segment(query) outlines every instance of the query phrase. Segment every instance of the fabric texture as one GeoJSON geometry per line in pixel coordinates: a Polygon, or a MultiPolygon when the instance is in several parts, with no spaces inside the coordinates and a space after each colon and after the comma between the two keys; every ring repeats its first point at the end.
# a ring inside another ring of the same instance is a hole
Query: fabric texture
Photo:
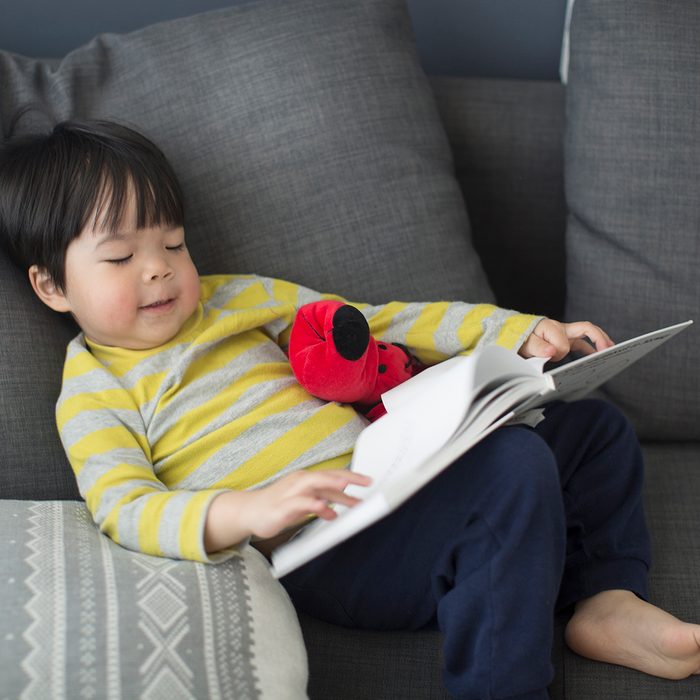
{"type": "Polygon", "coordinates": [[[298,611],[300,622],[309,656],[309,697],[314,698],[342,698],[346,700],[361,698],[381,698],[385,700],[451,700],[442,683],[439,670],[442,665],[442,639],[439,630],[403,631],[392,630],[368,632],[327,623],[298,611]],[[343,680],[353,679],[352,688],[343,680]],[[368,658],[372,661],[371,673],[367,663],[368,658]],[[359,675],[358,668],[364,669],[359,675]]]}
{"type": "MultiPolygon", "coordinates": [[[[571,60],[567,93],[566,186],[569,215],[567,234],[567,319],[588,319],[602,325],[616,341],[667,325],[700,317],[700,199],[697,192],[700,179],[700,41],[700,5],[690,0],[670,3],[660,0],[591,1],[575,3],[571,31],[571,60]]],[[[642,439],[700,439],[700,373],[697,362],[697,349],[700,344],[700,324],[696,324],[663,348],[609,382],[604,394],[618,404],[633,420],[642,439]]]]}
{"type": "Polygon", "coordinates": [[[3,696],[17,698],[161,698],[306,698],[307,662],[301,633],[291,604],[283,589],[270,578],[266,560],[252,547],[218,567],[156,558],[127,551],[100,534],[83,503],[0,500],[0,518],[3,594],[0,600],[0,662],[3,696]]]}
{"type": "MultiPolygon", "coordinates": [[[[19,109],[34,106],[17,124],[17,133],[48,128],[54,120],[99,117],[122,121],[144,132],[158,144],[172,162],[185,192],[188,247],[203,274],[256,273],[289,279],[323,291],[377,303],[392,299],[494,301],[471,242],[469,224],[448,144],[429,85],[417,58],[407,11],[402,0],[267,0],[158,24],[126,35],[103,35],[58,61],[41,60],[0,51],[0,126],[5,134],[19,109]]],[[[0,378],[4,410],[0,412],[0,462],[5,465],[0,492],[7,498],[74,498],[78,495],[54,430],[52,405],[58,395],[64,347],[77,331],[70,321],[49,313],[33,295],[23,274],[14,272],[3,259],[0,277],[3,368],[0,378]]]]}
{"type": "MultiPolygon", "coordinates": [[[[298,307],[323,297],[317,292],[285,281],[251,275],[203,276],[199,308],[175,337],[163,346],[142,351],[95,345],[81,334],[69,344],[62,388],[56,412],[60,435],[88,507],[103,531],[123,546],[150,554],[203,561],[219,561],[232,552],[208,556],[203,545],[204,524],[210,501],[224,489],[240,490],[264,486],[286,474],[303,469],[336,469],[348,467],[355,441],[367,423],[349,404],[323,401],[310,395],[296,380],[284,351],[298,307]]],[[[380,306],[356,305],[366,317],[372,334],[388,342],[399,342],[425,362],[433,362],[492,343],[515,349],[520,346],[539,317],[519,314],[489,305],[472,305],[462,302],[409,303],[391,302],[380,306]]]]}
{"type": "Polygon", "coordinates": [[[103,35],[65,57],[55,69],[45,62],[6,53],[0,54],[0,80],[3,85],[2,123],[6,128],[16,109],[32,104],[39,108],[18,122],[19,132],[71,117],[103,117],[128,122],[159,144],[174,165],[187,195],[187,224],[194,260],[204,273],[251,272],[297,281],[313,288],[377,302],[387,298],[493,300],[478,259],[471,249],[468,218],[453,171],[451,154],[428,83],[417,56],[408,13],[402,0],[266,0],[161,23],[127,35],[103,35]],[[345,271],[338,289],[338,269],[345,271]]]}
{"type": "Polygon", "coordinates": [[[564,233],[566,222],[563,176],[564,164],[562,143],[565,125],[565,88],[557,82],[445,77],[432,77],[431,84],[455,159],[456,171],[469,213],[474,243],[500,306],[559,319],[563,318],[565,294],[565,264],[564,233]]]}
{"type": "Polygon", "coordinates": [[[3,302],[0,306],[0,432],[3,438],[0,442],[0,498],[77,499],[79,494],[55,428],[55,405],[61,387],[61,369],[65,356],[65,347],[78,330],[76,325],[48,309],[33,296],[26,273],[20,272],[3,254],[0,258],[0,286],[3,302]]]}
{"type": "MultiPolygon", "coordinates": [[[[700,445],[696,443],[660,443],[644,445],[645,471],[645,505],[652,541],[652,563],[649,582],[649,594],[651,602],[681,619],[696,622],[700,619],[700,584],[697,534],[700,530],[700,511],[698,507],[698,494],[700,490],[700,445]]],[[[563,656],[562,673],[565,691],[561,698],[610,698],[630,700],[694,700],[700,696],[700,678],[695,676],[679,681],[671,681],[642,674],[630,669],[597,663],[565,649],[563,656]]]]}

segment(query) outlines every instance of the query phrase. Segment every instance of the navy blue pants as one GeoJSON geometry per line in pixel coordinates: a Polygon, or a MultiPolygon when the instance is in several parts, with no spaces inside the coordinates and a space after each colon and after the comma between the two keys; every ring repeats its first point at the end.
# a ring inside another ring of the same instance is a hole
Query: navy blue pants
{"type": "Polygon", "coordinates": [[[295,605],[311,615],[336,624],[367,629],[418,629],[437,625],[444,635],[444,682],[448,691],[458,698],[501,698],[544,699],[553,676],[551,657],[554,614],[579,600],[609,589],[626,589],[646,599],[650,549],[642,503],[643,464],[638,439],[622,414],[606,402],[589,400],[548,405],[545,420],[533,429],[520,426],[502,427],[482,441],[392,514],[282,579],[295,605]]]}

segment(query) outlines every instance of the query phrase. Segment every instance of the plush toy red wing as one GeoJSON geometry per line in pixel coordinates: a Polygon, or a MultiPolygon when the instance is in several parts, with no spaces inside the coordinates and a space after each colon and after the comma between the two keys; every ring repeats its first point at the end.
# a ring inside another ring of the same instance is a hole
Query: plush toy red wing
{"type": "Polygon", "coordinates": [[[354,307],[337,301],[320,301],[300,307],[292,327],[289,346],[290,364],[299,382],[313,395],[326,400],[352,404],[372,421],[385,414],[380,395],[411,377],[423,368],[402,345],[375,340],[370,334],[368,323],[360,311],[354,307]]]}

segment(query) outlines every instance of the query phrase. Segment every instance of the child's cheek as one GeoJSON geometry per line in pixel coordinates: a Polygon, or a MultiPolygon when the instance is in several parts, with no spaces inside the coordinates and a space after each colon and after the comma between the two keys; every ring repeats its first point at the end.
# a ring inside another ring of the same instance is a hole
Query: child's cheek
{"type": "Polygon", "coordinates": [[[120,325],[134,318],[138,311],[138,302],[134,294],[127,288],[119,285],[109,290],[104,290],[100,293],[102,309],[106,319],[111,323],[120,325]]]}

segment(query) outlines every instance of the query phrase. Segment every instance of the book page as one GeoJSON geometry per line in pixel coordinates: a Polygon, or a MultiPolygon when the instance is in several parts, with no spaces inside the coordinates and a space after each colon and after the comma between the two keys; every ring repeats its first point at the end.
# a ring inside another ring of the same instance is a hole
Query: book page
{"type": "Polygon", "coordinates": [[[348,487],[347,493],[357,497],[367,497],[373,489],[378,489],[383,481],[402,473],[411,472],[451,438],[464,420],[468,410],[474,382],[474,361],[470,358],[462,357],[452,359],[429,368],[382,396],[387,413],[362,431],[355,445],[351,470],[373,477],[373,484],[369,489],[353,486],[348,487]]]}
{"type": "Polygon", "coordinates": [[[544,401],[555,399],[574,400],[583,396],[604,383],[690,325],[693,321],[687,321],[636,337],[579,359],[545,373],[556,396],[546,395],[544,401]]]}
{"type": "Polygon", "coordinates": [[[489,385],[502,384],[505,378],[528,376],[538,377],[542,375],[546,359],[540,358],[524,359],[512,351],[496,345],[489,345],[471,355],[454,357],[432,366],[382,395],[382,401],[389,414],[404,405],[416,406],[427,391],[437,395],[443,386],[447,390],[456,383],[466,411],[472,400],[489,385]]]}
{"type": "Polygon", "coordinates": [[[381,396],[388,413],[364,430],[356,441],[351,470],[373,477],[373,485],[369,490],[351,486],[346,492],[354,496],[367,495],[398,475],[412,473],[455,436],[462,433],[473,421],[476,414],[480,416],[480,429],[499,418],[525,398],[537,394],[546,389],[542,374],[544,362],[540,357],[526,360],[509,350],[493,345],[474,355],[451,358],[426,370],[381,396]],[[527,384],[528,390],[511,393],[506,390],[518,384],[527,384]]]}

